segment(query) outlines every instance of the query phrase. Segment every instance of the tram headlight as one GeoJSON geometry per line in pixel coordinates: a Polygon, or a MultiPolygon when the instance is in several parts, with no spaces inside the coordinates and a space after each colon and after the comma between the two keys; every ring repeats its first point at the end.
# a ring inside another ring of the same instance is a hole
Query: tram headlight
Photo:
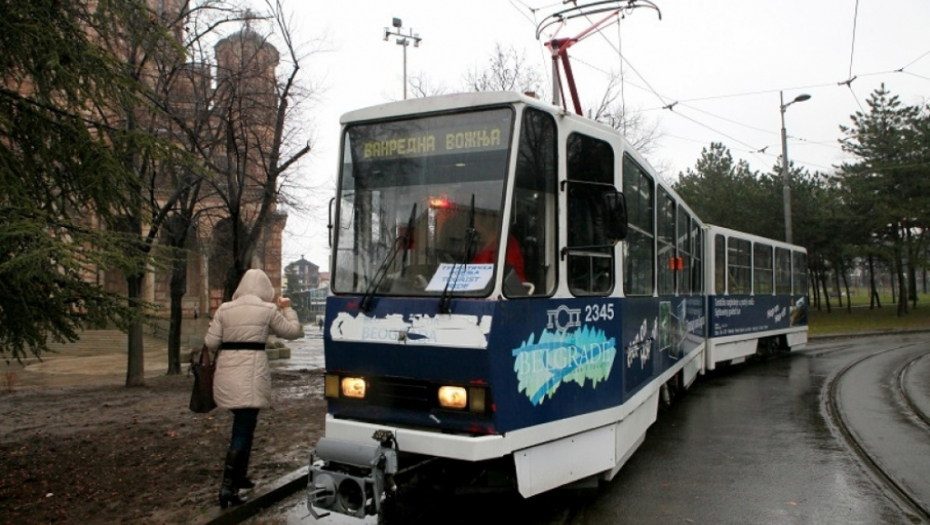
{"type": "Polygon", "coordinates": [[[486,409],[486,389],[482,387],[441,386],[438,391],[438,398],[440,406],[444,408],[461,410],[467,408],[470,412],[484,413],[486,409]]]}
{"type": "Polygon", "coordinates": [[[343,396],[351,398],[362,399],[366,396],[366,382],[364,378],[356,377],[343,377],[341,380],[341,392],[343,396]]]}
{"type": "Polygon", "coordinates": [[[441,386],[438,391],[439,405],[445,408],[462,409],[466,407],[468,399],[467,391],[464,387],[454,386],[441,386]]]}

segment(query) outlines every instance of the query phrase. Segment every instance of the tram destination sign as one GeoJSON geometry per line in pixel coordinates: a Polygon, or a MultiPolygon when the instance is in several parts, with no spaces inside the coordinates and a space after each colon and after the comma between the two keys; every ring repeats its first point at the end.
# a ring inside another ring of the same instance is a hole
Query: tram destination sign
{"type": "Polygon", "coordinates": [[[350,127],[348,131],[354,161],[361,162],[392,160],[458,153],[485,152],[506,149],[509,144],[512,110],[497,110],[428,117],[396,122],[390,122],[350,127]]]}

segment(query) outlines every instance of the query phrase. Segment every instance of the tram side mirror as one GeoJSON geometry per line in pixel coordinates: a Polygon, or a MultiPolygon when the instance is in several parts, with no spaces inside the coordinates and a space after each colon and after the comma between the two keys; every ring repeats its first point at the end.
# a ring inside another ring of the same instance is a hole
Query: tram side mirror
{"type": "Polygon", "coordinates": [[[606,237],[613,245],[625,239],[628,231],[628,216],[625,197],[620,191],[614,190],[603,194],[604,205],[607,219],[606,221],[606,237]]]}

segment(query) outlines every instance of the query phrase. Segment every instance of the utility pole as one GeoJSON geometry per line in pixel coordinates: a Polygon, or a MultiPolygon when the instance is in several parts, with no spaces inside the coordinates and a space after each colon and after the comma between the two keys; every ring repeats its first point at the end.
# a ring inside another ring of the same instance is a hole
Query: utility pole
{"type": "Polygon", "coordinates": [[[403,88],[404,100],[407,100],[407,55],[406,51],[410,41],[413,41],[414,47],[419,47],[419,44],[422,39],[418,34],[414,34],[412,28],[408,30],[408,34],[403,34],[402,22],[400,18],[393,18],[392,24],[394,29],[393,31],[386,27],[384,29],[384,40],[388,42],[389,36],[393,35],[397,36],[396,44],[403,47],[403,88]]]}
{"type": "Polygon", "coordinates": [[[782,170],[783,194],[784,215],[785,229],[785,241],[792,244],[791,199],[790,192],[789,163],[787,155],[787,137],[785,125],[785,111],[787,107],[794,103],[808,100],[812,97],[807,94],[802,94],[786,104],[784,102],[783,92],[780,91],[781,134],[782,152],[782,170]]]}

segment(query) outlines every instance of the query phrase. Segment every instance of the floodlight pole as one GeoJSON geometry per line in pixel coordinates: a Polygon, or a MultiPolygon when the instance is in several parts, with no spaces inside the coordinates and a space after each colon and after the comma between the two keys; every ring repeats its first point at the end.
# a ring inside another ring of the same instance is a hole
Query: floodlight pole
{"type": "Polygon", "coordinates": [[[789,163],[787,153],[787,137],[785,125],[785,111],[787,107],[796,102],[802,102],[810,99],[811,95],[803,94],[799,95],[793,100],[785,105],[782,91],[780,91],[781,136],[782,154],[782,166],[781,173],[783,185],[784,220],[785,226],[785,241],[792,244],[791,196],[790,194],[789,163]]]}
{"type": "Polygon", "coordinates": [[[410,42],[413,41],[414,47],[418,47],[422,39],[418,34],[414,34],[412,28],[408,30],[407,34],[403,34],[402,22],[400,18],[393,18],[392,24],[396,31],[392,31],[388,28],[384,28],[384,40],[387,41],[390,35],[394,35],[398,37],[395,43],[403,47],[403,99],[407,100],[407,48],[410,42]]]}

